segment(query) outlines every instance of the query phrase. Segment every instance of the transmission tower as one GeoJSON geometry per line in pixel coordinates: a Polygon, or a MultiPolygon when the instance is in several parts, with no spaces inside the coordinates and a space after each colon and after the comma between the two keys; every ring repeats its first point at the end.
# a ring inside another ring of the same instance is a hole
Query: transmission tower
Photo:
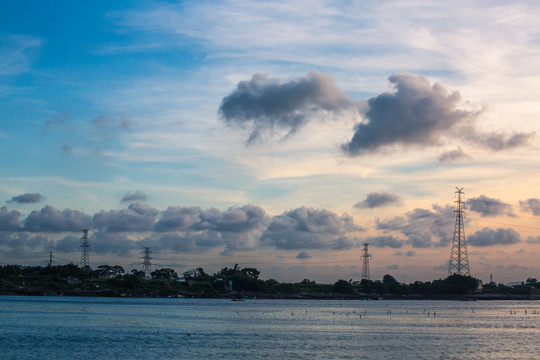
{"type": "Polygon", "coordinates": [[[368,253],[368,243],[363,243],[364,247],[361,252],[362,254],[361,256],[363,260],[362,273],[362,279],[370,280],[369,258],[372,256],[368,253]]]}
{"type": "Polygon", "coordinates": [[[462,200],[463,188],[455,188],[458,190],[456,191],[457,197],[455,215],[455,225],[450,257],[448,275],[456,274],[470,276],[470,271],[467,248],[466,239],[464,228],[463,209],[463,202],[462,200]]]}
{"type": "Polygon", "coordinates": [[[89,254],[90,246],[88,240],[88,235],[89,229],[83,229],[83,235],[81,238],[80,248],[81,256],[80,264],[81,268],[90,267],[89,262],[89,254]]]}
{"type": "Polygon", "coordinates": [[[144,256],[143,257],[143,261],[142,270],[144,271],[145,275],[145,279],[151,279],[151,274],[150,276],[151,270],[151,265],[152,265],[150,261],[151,259],[150,255],[152,252],[151,253],[150,247],[145,247],[143,252],[144,256]]]}

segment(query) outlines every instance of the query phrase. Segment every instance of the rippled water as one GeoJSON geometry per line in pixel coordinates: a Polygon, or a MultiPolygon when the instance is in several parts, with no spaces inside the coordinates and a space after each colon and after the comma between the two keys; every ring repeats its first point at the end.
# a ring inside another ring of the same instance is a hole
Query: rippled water
{"type": "Polygon", "coordinates": [[[540,302],[528,301],[486,301],[470,302],[448,301],[360,301],[296,300],[250,300],[235,302],[225,299],[156,299],[0,296],[0,359],[70,359],[74,358],[97,359],[361,359],[529,359],[540,358],[540,302]]]}

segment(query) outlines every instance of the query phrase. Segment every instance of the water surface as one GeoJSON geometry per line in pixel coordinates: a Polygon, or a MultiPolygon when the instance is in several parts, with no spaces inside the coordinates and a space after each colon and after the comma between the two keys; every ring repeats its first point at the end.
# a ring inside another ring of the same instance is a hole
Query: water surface
{"type": "Polygon", "coordinates": [[[472,302],[450,301],[266,300],[248,300],[241,302],[233,302],[227,299],[175,299],[0,296],[0,347],[2,359],[151,359],[424,359],[444,358],[451,359],[529,359],[540,358],[540,302],[528,301],[482,301],[472,302]]]}

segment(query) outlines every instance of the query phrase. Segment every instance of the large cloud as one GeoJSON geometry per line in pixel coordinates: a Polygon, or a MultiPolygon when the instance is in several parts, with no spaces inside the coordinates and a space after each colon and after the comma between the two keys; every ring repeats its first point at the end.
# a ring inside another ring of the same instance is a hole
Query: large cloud
{"type": "Polygon", "coordinates": [[[366,199],[362,201],[355,204],[354,207],[361,209],[364,208],[374,208],[392,205],[399,205],[401,202],[401,198],[396,195],[383,192],[381,193],[374,192],[367,195],[366,199]]]}
{"type": "MultiPolygon", "coordinates": [[[[40,211],[33,211],[23,222],[22,227],[19,219],[21,215],[18,211],[10,211],[4,206],[0,208],[0,232],[3,244],[27,244],[31,238],[38,241],[39,235],[30,235],[25,232],[75,232],[79,234],[81,229],[86,228],[92,229],[90,240],[93,252],[100,253],[113,253],[125,257],[130,251],[145,246],[155,246],[157,250],[169,250],[187,252],[199,252],[223,246],[225,255],[240,250],[251,250],[259,246],[260,236],[270,220],[261,207],[249,204],[239,207],[232,207],[224,211],[213,208],[204,211],[198,207],[185,208],[181,207],[170,207],[161,213],[153,207],[139,203],[132,203],[126,209],[97,212],[93,217],[77,211],[67,209],[59,211],[50,206],[46,206],[40,211]],[[134,240],[127,237],[131,233],[153,233],[140,240],[134,240]]],[[[56,241],[56,251],[77,251],[80,237],[71,235],[56,241]]],[[[48,246],[54,250],[55,246],[48,246]]]]}
{"type": "Polygon", "coordinates": [[[202,224],[207,224],[206,219],[214,219],[220,217],[220,211],[216,209],[212,209],[205,211],[198,207],[188,207],[172,206],[163,211],[158,222],[154,226],[154,230],[159,232],[178,231],[186,231],[196,227],[198,231],[207,226],[202,224]]]}
{"type": "Polygon", "coordinates": [[[482,217],[494,217],[504,215],[511,216],[515,216],[511,205],[503,202],[500,199],[490,198],[485,195],[482,195],[476,198],[471,198],[466,201],[469,210],[480,213],[482,217]]]}
{"type": "Polygon", "coordinates": [[[226,123],[248,128],[251,132],[248,143],[260,138],[263,132],[279,130],[285,130],[288,136],[296,132],[309,121],[315,118],[325,117],[331,113],[336,114],[344,110],[354,109],[358,106],[341,90],[334,83],[332,77],[312,70],[303,77],[283,83],[278,78],[271,78],[263,74],[255,74],[250,81],[241,81],[233,92],[222,100],[219,110],[219,114],[226,123]]]}
{"type": "Polygon", "coordinates": [[[477,116],[477,112],[456,109],[461,100],[458,92],[448,93],[444,87],[436,82],[433,86],[423,77],[410,74],[396,74],[389,77],[390,83],[394,85],[397,91],[393,93],[384,93],[368,100],[369,109],[365,114],[366,122],[357,124],[354,135],[350,142],[343,144],[342,149],[350,155],[357,155],[389,146],[398,145],[434,145],[439,143],[442,137],[457,126],[470,123],[477,116]]]}
{"type": "MultiPolygon", "coordinates": [[[[353,137],[350,141],[342,145],[342,150],[351,157],[398,146],[431,146],[441,144],[445,138],[462,139],[471,143],[493,150],[500,150],[525,145],[534,134],[517,133],[508,135],[502,132],[484,133],[475,130],[474,121],[483,112],[479,110],[469,110],[462,108],[461,95],[456,91],[450,93],[439,83],[430,84],[424,77],[411,74],[394,74],[389,77],[389,81],[395,87],[396,91],[383,93],[368,100],[369,110],[364,114],[365,120],[356,125],[353,137]]],[[[460,151],[443,155],[438,161],[449,161],[465,155],[460,151]]]]}
{"type": "Polygon", "coordinates": [[[214,208],[203,210],[198,207],[170,207],[161,214],[160,220],[156,223],[154,227],[156,231],[193,231],[210,230],[222,232],[227,232],[242,233],[257,229],[261,230],[267,221],[267,217],[264,211],[261,207],[253,205],[245,205],[241,207],[232,207],[223,212],[214,208]]]}
{"type": "Polygon", "coordinates": [[[92,223],[91,217],[77,210],[66,209],[62,211],[58,211],[52,206],[47,205],[39,211],[37,210],[31,212],[24,221],[24,230],[32,232],[55,232],[78,231],[84,228],[89,228],[92,223]]]}
{"type": "Polygon", "coordinates": [[[181,232],[181,235],[167,235],[155,236],[150,240],[162,245],[164,241],[169,242],[173,239],[178,239],[181,243],[174,246],[181,246],[185,251],[193,251],[225,245],[224,254],[230,254],[235,251],[254,249],[258,244],[259,237],[268,222],[268,218],[264,210],[258,206],[249,204],[241,207],[232,207],[223,212],[214,208],[204,210],[198,207],[170,207],[162,213],[160,219],[154,226],[154,230],[158,232],[181,232]]]}
{"type": "Polygon", "coordinates": [[[45,199],[41,194],[37,193],[27,193],[16,196],[12,197],[13,198],[7,202],[12,203],[25,204],[28,203],[38,203],[44,200],[45,199]]]}
{"type": "Polygon", "coordinates": [[[276,247],[276,248],[288,250],[293,249],[319,249],[323,248],[336,249],[347,249],[357,245],[357,240],[350,236],[350,232],[362,230],[354,224],[352,217],[346,214],[340,216],[330,211],[323,209],[317,209],[302,207],[285,212],[281,215],[274,217],[261,237],[262,244],[276,247]]]}
{"type": "Polygon", "coordinates": [[[521,241],[521,237],[518,232],[510,228],[507,229],[499,228],[495,230],[489,228],[485,228],[468,237],[468,243],[473,246],[483,247],[497,245],[509,245],[517,243],[521,241]]]}
{"type": "Polygon", "coordinates": [[[106,211],[102,211],[94,215],[93,219],[95,227],[101,230],[105,230],[109,232],[142,232],[151,231],[158,215],[159,211],[153,207],[139,203],[132,203],[127,209],[106,211]]]}

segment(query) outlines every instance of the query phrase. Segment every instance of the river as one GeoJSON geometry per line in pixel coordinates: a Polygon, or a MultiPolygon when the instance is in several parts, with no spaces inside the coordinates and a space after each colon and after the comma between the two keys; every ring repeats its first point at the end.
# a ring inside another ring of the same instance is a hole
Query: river
{"type": "Polygon", "coordinates": [[[414,301],[304,300],[248,300],[237,302],[224,299],[44,297],[0,296],[0,358],[5,359],[142,359],[456,359],[540,359],[540,301],[414,301]]]}

